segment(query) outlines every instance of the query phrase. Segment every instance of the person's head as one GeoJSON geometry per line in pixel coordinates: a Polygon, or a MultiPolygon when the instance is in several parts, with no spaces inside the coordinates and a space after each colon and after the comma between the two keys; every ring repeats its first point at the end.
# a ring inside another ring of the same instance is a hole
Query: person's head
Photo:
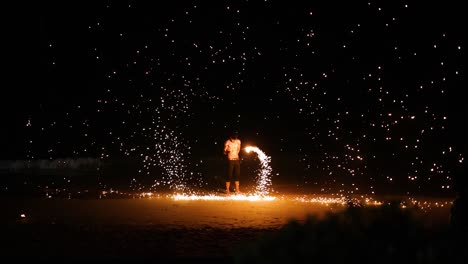
{"type": "Polygon", "coordinates": [[[231,133],[230,138],[231,139],[237,139],[238,137],[238,133],[235,131],[231,133]]]}

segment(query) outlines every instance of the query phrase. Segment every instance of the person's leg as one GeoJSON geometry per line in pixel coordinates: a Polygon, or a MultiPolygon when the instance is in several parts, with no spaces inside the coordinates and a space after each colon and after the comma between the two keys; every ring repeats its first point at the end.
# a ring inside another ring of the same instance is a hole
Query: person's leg
{"type": "Polygon", "coordinates": [[[240,192],[240,187],[239,189],[240,182],[239,181],[235,181],[236,194],[237,192],[238,194],[242,192],[240,192]]]}
{"type": "Polygon", "coordinates": [[[235,178],[235,185],[236,193],[241,193],[240,190],[240,180],[239,182],[240,174],[240,160],[237,160],[234,166],[235,178]]]}
{"type": "Polygon", "coordinates": [[[233,162],[229,160],[228,163],[228,169],[226,177],[226,193],[229,194],[230,194],[230,182],[233,176],[233,168],[234,170],[233,162]]]}

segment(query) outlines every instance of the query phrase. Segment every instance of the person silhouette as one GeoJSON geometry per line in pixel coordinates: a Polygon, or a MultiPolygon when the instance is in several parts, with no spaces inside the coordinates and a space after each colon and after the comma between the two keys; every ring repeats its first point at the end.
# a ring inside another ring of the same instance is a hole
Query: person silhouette
{"type": "Polygon", "coordinates": [[[229,139],[225,141],[224,148],[224,153],[227,157],[228,163],[227,167],[226,182],[226,194],[230,194],[230,184],[233,179],[235,183],[235,188],[236,194],[240,194],[240,189],[239,185],[240,185],[239,179],[240,175],[240,160],[239,153],[241,149],[241,142],[238,136],[237,131],[231,134],[229,139]]]}

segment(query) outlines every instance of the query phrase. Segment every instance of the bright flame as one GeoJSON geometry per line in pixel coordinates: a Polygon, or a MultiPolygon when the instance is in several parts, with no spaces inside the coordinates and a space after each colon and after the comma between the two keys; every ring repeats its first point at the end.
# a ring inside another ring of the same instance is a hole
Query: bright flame
{"type": "Polygon", "coordinates": [[[249,153],[252,151],[254,151],[252,150],[256,147],[254,147],[249,146],[245,148],[245,150],[248,154],[249,153]]]}
{"type": "Polygon", "coordinates": [[[264,196],[253,194],[229,195],[217,195],[209,194],[205,195],[189,194],[175,194],[169,195],[167,197],[177,201],[248,201],[252,202],[263,201],[287,201],[291,202],[312,203],[324,205],[326,206],[335,205],[345,206],[350,203],[357,205],[364,206],[380,206],[384,202],[371,199],[365,199],[363,202],[358,199],[352,199],[350,200],[344,197],[333,197],[313,196],[311,197],[306,195],[304,196],[285,196],[287,197],[264,196]]]}
{"type": "Polygon", "coordinates": [[[262,151],[257,147],[247,146],[245,149],[246,152],[249,153],[253,151],[257,154],[261,164],[261,168],[259,171],[258,184],[255,191],[255,194],[261,196],[266,196],[269,194],[269,190],[271,185],[271,180],[270,175],[272,171],[272,169],[270,165],[271,157],[268,156],[262,151]]]}
{"type": "Polygon", "coordinates": [[[171,197],[175,200],[211,200],[215,201],[224,200],[250,201],[272,201],[276,199],[276,197],[270,196],[248,195],[230,195],[226,196],[208,195],[194,195],[180,194],[176,194],[171,197]]]}

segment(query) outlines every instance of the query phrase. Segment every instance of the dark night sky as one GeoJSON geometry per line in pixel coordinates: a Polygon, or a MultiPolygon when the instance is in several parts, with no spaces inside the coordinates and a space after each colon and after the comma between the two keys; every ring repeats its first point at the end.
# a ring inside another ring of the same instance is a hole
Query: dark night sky
{"type": "Polygon", "coordinates": [[[222,144],[230,130],[237,130],[244,143],[254,144],[271,156],[273,169],[285,174],[290,166],[307,181],[324,183],[335,182],[356,186],[395,181],[422,186],[432,181],[444,189],[452,184],[453,171],[466,154],[466,74],[466,30],[463,26],[466,19],[460,4],[439,3],[423,4],[406,1],[349,1],[345,4],[340,1],[301,1],[296,3],[269,1],[166,1],[151,4],[140,1],[103,1],[94,3],[57,3],[40,6],[34,25],[32,44],[23,44],[32,63],[18,63],[15,86],[3,106],[12,111],[6,116],[2,133],[2,159],[52,159],[68,157],[96,157],[106,159],[122,156],[140,159],[143,171],[152,166],[179,164],[178,173],[189,173],[192,167],[207,157],[222,157],[222,144]]]}

